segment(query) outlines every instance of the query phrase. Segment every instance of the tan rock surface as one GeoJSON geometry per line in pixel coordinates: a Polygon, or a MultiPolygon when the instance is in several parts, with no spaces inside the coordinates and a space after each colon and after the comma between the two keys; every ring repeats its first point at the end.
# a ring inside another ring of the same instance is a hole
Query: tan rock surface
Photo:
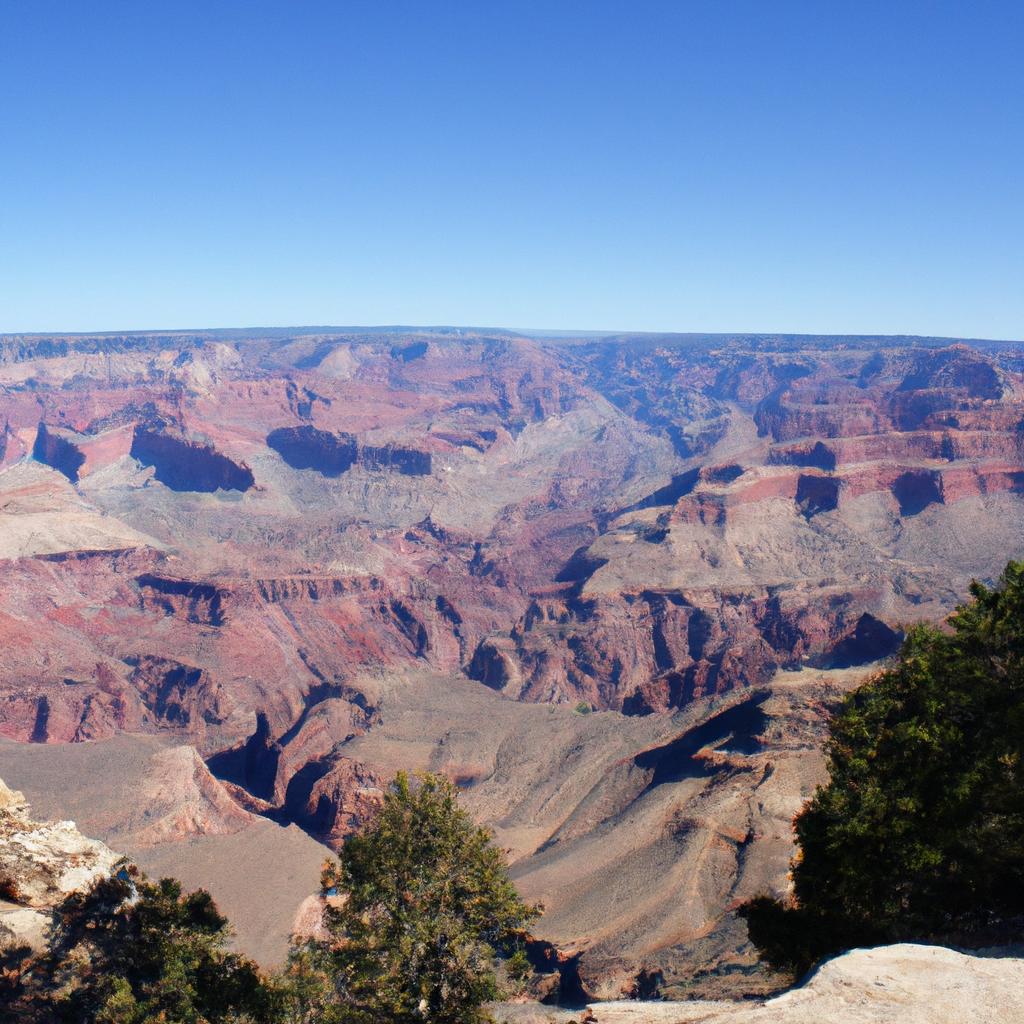
{"type": "Polygon", "coordinates": [[[101,842],[83,836],[73,821],[36,821],[30,816],[28,803],[21,792],[12,790],[0,779],[0,932],[0,944],[25,943],[37,948],[41,945],[52,909],[71,893],[89,888],[92,882],[108,873],[120,857],[101,842]]]}
{"type": "Polygon", "coordinates": [[[161,543],[85,501],[64,478],[37,464],[21,463],[0,470],[0,560],[86,550],[113,551],[141,547],[159,548],[161,543]]]}
{"type": "Polygon", "coordinates": [[[119,857],[101,842],[83,836],[73,821],[37,821],[30,817],[28,806],[22,794],[0,782],[0,890],[6,898],[23,906],[39,908],[52,907],[68,894],[87,888],[92,881],[106,873],[119,857]]]}
{"type": "MultiPolygon", "coordinates": [[[[799,987],[757,1005],[706,1001],[678,1002],[613,1002],[592,1004],[588,1009],[595,1024],[1017,1024],[1024,1019],[1024,960],[1011,957],[986,957],[966,955],[943,947],[903,944],[848,952],[826,963],[799,987]]],[[[551,1011],[535,1005],[499,1006],[495,1015],[504,1024],[558,1024],[581,1019],[585,1011],[551,1011]]]]}

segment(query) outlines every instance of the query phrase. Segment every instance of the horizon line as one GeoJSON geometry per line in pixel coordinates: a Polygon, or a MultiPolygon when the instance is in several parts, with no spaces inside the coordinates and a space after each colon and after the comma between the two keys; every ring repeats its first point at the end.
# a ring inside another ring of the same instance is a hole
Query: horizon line
{"type": "Polygon", "coordinates": [[[597,339],[619,337],[722,338],[753,339],[784,338],[788,339],[817,338],[864,340],[878,340],[882,339],[980,342],[1002,344],[1024,344],[1024,338],[994,338],[971,335],[863,332],[757,331],[710,331],[575,329],[462,325],[456,324],[356,324],[344,325],[313,324],[204,327],[107,329],[79,331],[73,330],[28,330],[0,332],[0,342],[21,338],[106,338],[122,336],[156,336],[233,334],[242,337],[263,333],[388,333],[412,332],[445,333],[508,334],[537,339],[597,339]]]}

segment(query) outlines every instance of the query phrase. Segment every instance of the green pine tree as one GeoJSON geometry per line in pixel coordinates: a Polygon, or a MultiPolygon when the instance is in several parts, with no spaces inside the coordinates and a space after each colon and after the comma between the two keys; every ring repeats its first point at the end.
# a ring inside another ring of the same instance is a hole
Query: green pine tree
{"type": "Polygon", "coordinates": [[[334,956],[337,989],[351,1020],[380,1024],[470,1024],[484,1019],[483,1004],[499,995],[495,971],[497,953],[513,956],[527,927],[540,911],[522,902],[510,878],[503,852],[493,844],[491,833],[480,827],[458,806],[455,787],[442,775],[422,774],[413,779],[401,772],[391,787],[376,818],[345,843],[337,864],[325,872],[324,887],[338,898],[326,921],[336,940],[334,956]]]}
{"type": "Polygon", "coordinates": [[[346,1019],[345,1010],[340,1001],[335,980],[335,967],[330,946],[310,940],[299,943],[293,942],[285,969],[273,978],[277,1024],[342,1024],[346,1019]]]}
{"type": "Polygon", "coordinates": [[[848,696],[833,722],[827,749],[830,778],[796,819],[798,854],[792,866],[793,898],[787,905],[763,896],[742,908],[753,941],[772,965],[802,971],[824,956],[857,945],[910,940],[945,940],[965,944],[1020,937],[1024,902],[1024,563],[1010,562],[993,590],[974,582],[971,602],[958,608],[946,631],[923,625],[911,630],[893,667],[848,696]]]}
{"type": "Polygon", "coordinates": [[[245,1021],[268,1022],[274,1020],[274,996],[251,961],[227,951],[228,925],[205,890],[184,894],[177,880],[147,881],[136,868],[122,863],[113,875],[98,881],[87,891],[69,896],[60,907],[46,953],[30,966],[29,985],[22,1002],[24,1020],[64,1020],[82,1024],[214,1024],[245,1021]]]}

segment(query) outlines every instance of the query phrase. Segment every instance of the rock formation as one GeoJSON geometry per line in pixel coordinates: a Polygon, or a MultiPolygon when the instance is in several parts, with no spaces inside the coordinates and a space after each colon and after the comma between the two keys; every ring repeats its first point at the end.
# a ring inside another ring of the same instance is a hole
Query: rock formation
{"type": "Polygon", "coordinates": [[[211,492],[219,489],[245,491],[254,485],[253,475],[247,466],[235,462],[218,452],[213,447],[138,425],[134,431],[129,455],[144,466],[153,466],[155,479],[176,491],[211,492]]]}
{"type": "MultiPolygon", "coordinates": [[[[673,977],[753,969],[733,907],[758,886],[783,888],[790,843],[788,819],[821,776],[817,746],[829,706],[897,645],[908,622],[945,616],[975,577],[990,579],[1024,547],[1024,356],[1016,345],[931,339],[663,336],[543,339],[486,331],[331,332],[320,330],[0,339],[0,736],[21,744],[69,744],[139,735],[197,752],[175,762],[221,823],[291,825],[337,848],[399,767],[442,767],[461,783],[467,803],[514,848],[521,884],[550,905],[542,935],[570,949],[586,987],[627,988],[645,963],[673,977]]],[[[155,808],[160,844],[200,822],[183,795],[183,811],[155,808]]]]}
{"type": "Polygon", "coordinates": [[[11,790],[0,779],[0,946],[28,945],[36,949],[42,948],[53,910],[66,896],[89,887],[90,883],[108,874],[119,857],[102,843],[82,836],[73,821],[39,822],[30,818],[28,804],[20,792],[11,790]]]}
{"type": "Polygon", "coordinates": [[[505,1024],[559,1024],[572,1018],[603,1024],[838,1024],[1014,1024],[1024,1016],[1024,961],[1009,951],[995,950],[991,956],[970,956],[942,947],[902,944],[848,952],[826,963],[801,985],[783,994],[756,1005],[704,1001],[599,1003],[581,1012],[563,1011],[557,1014],[526,1006],[499,1006],[496,1017],[505,1024]]]}

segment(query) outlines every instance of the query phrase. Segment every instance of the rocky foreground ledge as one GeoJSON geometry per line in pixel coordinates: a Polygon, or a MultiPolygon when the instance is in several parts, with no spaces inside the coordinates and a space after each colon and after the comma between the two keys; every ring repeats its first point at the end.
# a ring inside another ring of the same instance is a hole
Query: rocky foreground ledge
{"type": "Polygon", "coordinates": [[[119,857],[101,842],[83,836],[72,821],[38,822],[29,817],[29,807],[22,794],[9,788],[0,779],[0,949],[14,945],[27,945],[40,950],[54,909],[70,893],[83,890],[109,871],[119,857]]]}
{"type": "Polygon", "coordinates": [[[593,1004],[584,1011],[548,1011],[539,1007],[502,1005],[495,1010],[501,1024],[563,1024],[573,1020],[591,1021],[595,1024],[976,1024],[1020,1024],[1024,1019],[1024,959],[1011,956],[969,956],[944,947],[900,944],[852,951],[823,964],[803,985],[762,1003],[693,1002],[614,1002],[593,1004]]]}

